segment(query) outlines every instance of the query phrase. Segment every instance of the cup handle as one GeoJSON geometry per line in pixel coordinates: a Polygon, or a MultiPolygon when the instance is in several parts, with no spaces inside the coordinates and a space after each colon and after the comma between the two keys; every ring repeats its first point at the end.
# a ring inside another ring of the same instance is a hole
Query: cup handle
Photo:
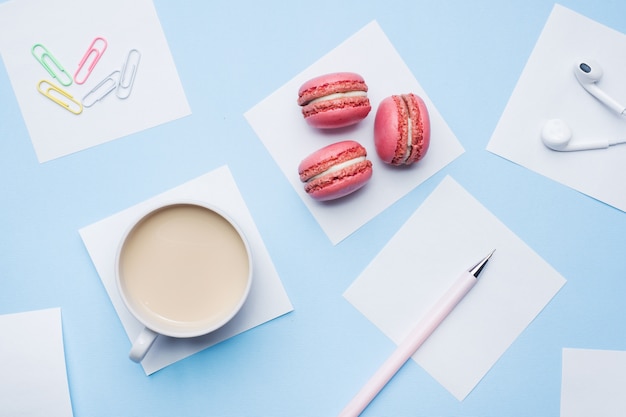
{"type": "Polygon", "coordinates": [[[129,354],[130,359],[135,362],[141,362],[156,339],[159,334],[147,328],[143,328],[133,343],[132,347],[129,354]]]}

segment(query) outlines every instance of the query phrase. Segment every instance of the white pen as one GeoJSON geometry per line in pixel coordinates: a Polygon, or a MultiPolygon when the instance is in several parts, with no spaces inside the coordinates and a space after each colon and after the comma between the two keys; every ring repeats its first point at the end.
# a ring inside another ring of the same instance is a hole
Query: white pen
{"type": "Polygon", "coordinates": [[[433,306],[420,321],[408,336],[363,387],[339,415],[340,417],[359,416],[362,412],[397,372],[434,331],[471,289],[476,283],[483,269],[495,251],[495,249],[474,266],[463,273],[447,291],[433,306]]]}

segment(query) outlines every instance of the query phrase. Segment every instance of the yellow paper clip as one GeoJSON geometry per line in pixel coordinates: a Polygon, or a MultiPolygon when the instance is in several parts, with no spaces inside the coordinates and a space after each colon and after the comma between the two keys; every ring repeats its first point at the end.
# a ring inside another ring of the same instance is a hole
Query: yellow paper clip
{"type": "Polygon", "coordinates": [[[79,64],[74,76],[74,81],[78,84],[84,84],[105,51],[108,44],[104,38],[100,37],[96,37],[92,42],[79,64]]]}
{"type": "Polygon", "coordinates": [[[140,52],[136,49],[131,49],[128,54],[122,69],[119,82],[117,87],[116,96],[121,99],[125,99],[129,97],[131,93],[141,56],[140,52]]]}
{"type": "Polygon", "coordinates": [[[92,106],[96,103],[101,100],[110,93],[117,88],[120,71],[116,70],[109,75],[104,79],[85,96],[82,101],[84,107],[88,108],[92,106]]]}
{"type": "Polygon", "coordinates": [[[55,79],[64,86],[68,86],[72,84],[72,78],[69,74],[60,64],[50,52],[41,44],[35,44],[31,49],[32,54],[39,63],[44,67],[51,77],[55,79]]]}
{"type": "Polygon", "coordinates": [[[72,97],[69,93],[58,87],[46,80],[41,80],[37,86],[38,91],[45,96],[59,105],[72,113],[77,115],[81,113],[83,109],[83,105],[72,97]],[[46,83],[48,87],[44,89],[41,87],[46,83]],[[63,96],[66,100],[63,100],[63,96]]]}

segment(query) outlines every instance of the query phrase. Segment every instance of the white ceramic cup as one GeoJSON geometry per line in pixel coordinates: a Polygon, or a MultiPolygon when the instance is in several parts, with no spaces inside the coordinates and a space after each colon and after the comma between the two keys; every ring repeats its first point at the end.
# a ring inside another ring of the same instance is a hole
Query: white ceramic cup
{"type": "Polygon", "coordinates": [[[135,362],[141,361],[159,335],[181,338],[195,337],[207,334],[223,326],[237,314],[245,302],[252,284],[252,256],[248,242],[239,226],[221,210],[203,203],[186,201],[178,201],[156,207],[140,217],[124,235],[116,255],[116,279],[118,290],[126,306],[133,316],[145,326],[133,343],[129,356],[135,362]]]}

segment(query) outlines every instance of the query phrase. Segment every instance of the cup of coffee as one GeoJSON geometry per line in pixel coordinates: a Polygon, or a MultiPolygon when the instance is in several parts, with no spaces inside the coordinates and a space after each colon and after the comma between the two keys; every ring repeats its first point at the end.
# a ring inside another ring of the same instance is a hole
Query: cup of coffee
{"type": "Polygon", "coordinates": [[[195,337],[207,334],[221,327],[231,320],[242,307],[248,295],[252,280],[252,257],[249,245],[242,231],[232,219],[220,210],[203,203],[182,201],[159,206],[141,217],[124,235],[116,256],[116,281],[120,295],[131,314],[145,326],[133,343],[129,356],[135,362],[141,361],[159,335],[181,338],[195,337]]]}

